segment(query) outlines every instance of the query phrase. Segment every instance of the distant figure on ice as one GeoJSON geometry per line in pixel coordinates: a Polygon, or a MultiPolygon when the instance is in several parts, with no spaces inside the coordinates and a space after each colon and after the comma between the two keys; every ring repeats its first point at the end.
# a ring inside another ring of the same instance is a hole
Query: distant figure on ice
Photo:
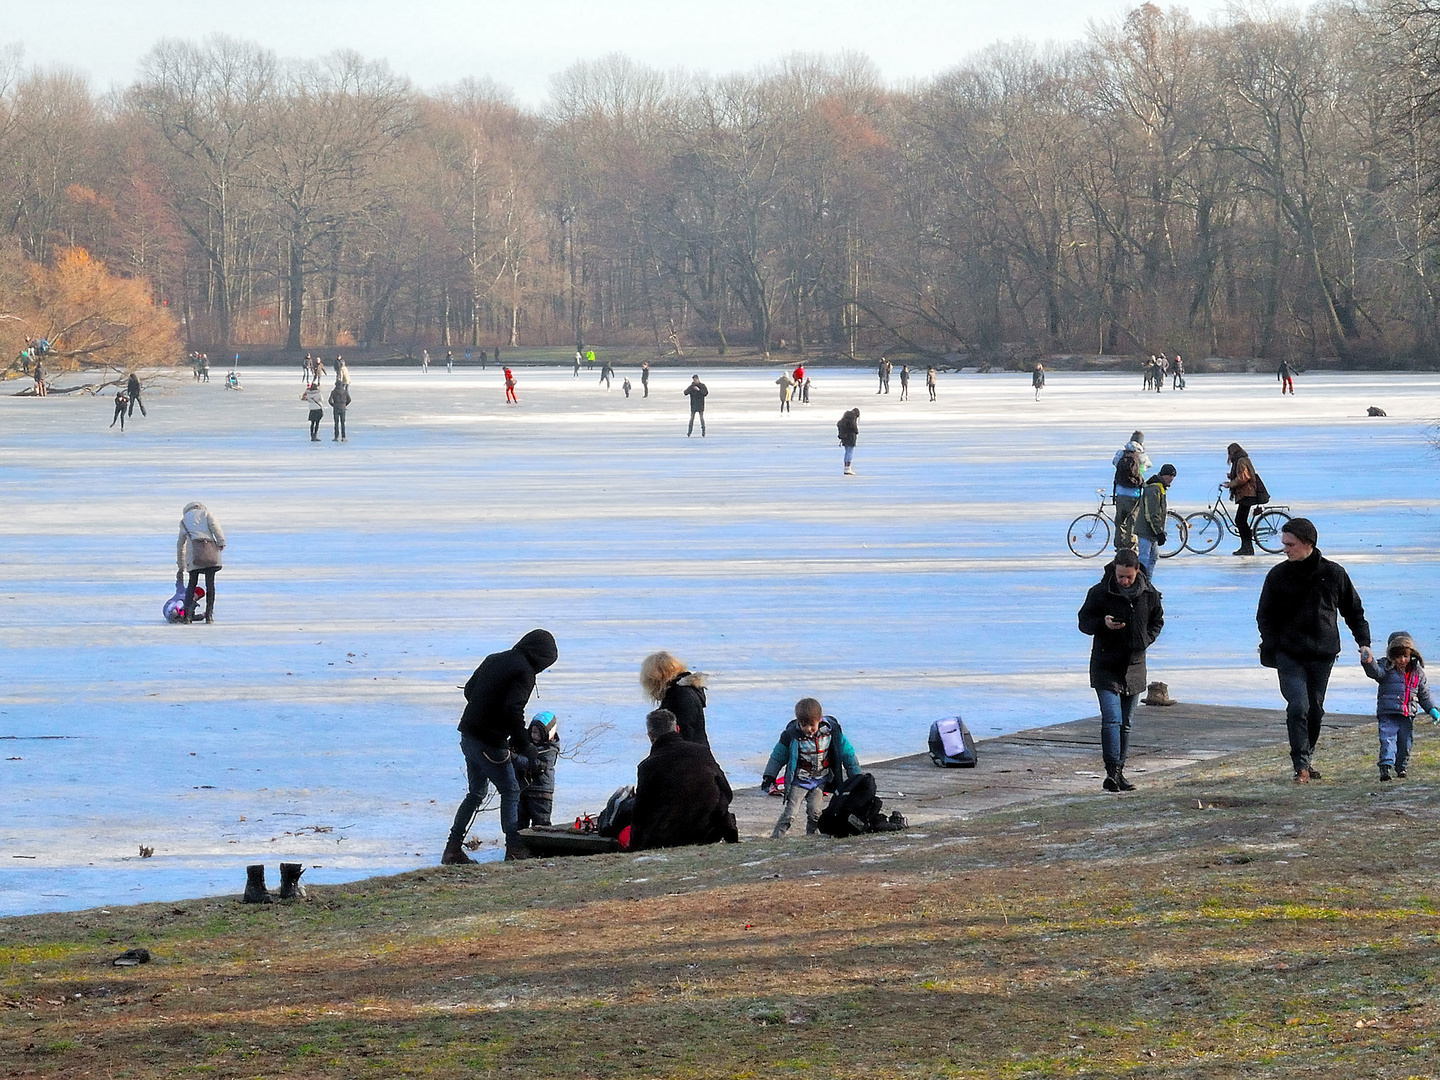
{"type": "Polygon", "coordinates": [[[351,383],[350,374],[342,356],[337,354],[336,363],[337,367],[336,374],[337,381],[348,387],[351,383]]]}
{"type": "Polygon", "coordinates": [[[1038,402],[1046,381],[1046,374],[1042,363],[1036,362],[1032,377],[1032,386],[1034,390],[1034,399],[1038,402]]]}
{"type": "Polygon", "coordinates": [[[806,378],[805,370],[802,362],[796,366],[791,376],[794,386],[798,388],[804,385],[806,378]]]}
{"type": "Polygon", "coordinates": [[[662,650],[651,654],[642,661],[639,677],[642,688],[651,701],[674,715],[683,739],[709,746],[705,724],[706,692],[706,674],[690,671],[683,662],[667,651],[662,650]]]}
{"type": "Polygon", "coordinates": [[[614,371],[608,359],[602,362],[601,372],[599,381],[605,384],[607,391],[611,388],[611,382],[614,375],[614,371]]]}
{"type": "Polygon", "coordinates": [[[892,368],[891,362],[886,357],[882,356],[877,367],[878,382],[877,395],[883,393],[888,394],[889,390],[889,381],[892,368]]]}
{"type": "Polygon", "coordinates": [[[1440,723],[1440,711],[1431,695],[1421,655],[1408,632],[1400,631],[1389,635],[1385,659],[1362,661],[1362,666],[1367,675],[1379,684],[1377,698],[1377,720],[1379,743],[1378,767],[1381,781],[1390,782],[1392,767],[1396,776],[1402,779],[1407,778],[1407,768],[1413,742],[1414,719],[1423,712],[1429,713],[1433,722],[1440,723]]]}
{"type": "Polygon", "coordinates": [[[775,381],[780,389],[780,413],[790,412],[792,391],[794,386],[794,380],[788,372],[782,372],[781,376],[775,381]]]}
{"type": "Polygon", "coordinates": [[[463,850],[463,842],[492,784],[500,795],[500,824],[505,837],[507,858],[523,858],[523,845],[517,840],[520,788],[515,768],[517,748],[524,748],[529,740],[524,713],[536,682],[536,676],[557,662],[558,650],[552,633],[538,628],[524,635],[512,648],[486,656],[463,688],[466,704],[458,727],[467,776],[467,794],[458,807],[441,860],[444,865],[473,863],[463,850]]]}
{"type": "Polygon", "coordinates": [[[311,354],[307,352],[304,357],[302,363],[302,382],[307,386],[314,381],[313,374],[313,360],[311,354]]]}
{"type": "Polygon", "coordinates": [[[518,404],[518,397],[516,393],[516,381],[510,368],[506,367],[504,370],[504,380],[506,400],[507,404],[510,403],[518,404]]]}
{"type": "Polygon", "coordinates": [[[201,502],[191,502],[184,507],[177,542],[177,567],[189,574],[182,622],[189,623],[194,619],[195,594],[199,578],[203,573],[206,604],[204,623],[214,623],[215,587],[215,576],[222,568],[221,555],[226,543],[224,534],[216,519],[201,502]]]}
{"type": "Polygon", "coordinates": [[[909,375],[908,364],[902,364],[900,372],[900,400],[908,400],[908,391],[909,375]]]}
{"type": "Polygon", "coordinates": [[[649,383],[650,367],[648,361],[642,363],[641,373],[642,397],[648,398],[649,383]]]}
{"type": "Polygon", "coordinates": [[[127,416],[132,417],[134,409],[138,404],[142,413],[142,417],[148,416],[141,396],[142,388],[138,374],[132,371],[129,375],[127,381],[126,393],[129,398],[127,416]]]}
{"type": "Polygon", "coordinates": [[[852,459],[858,436],[858,420],[860,413],[859,408],[853,408],[843,414],[837,425],[839,443],[844,447],[844,454],[843,475],[855,475],[852,468],[852,459]]]}
{"type": "Polygon", "coordinates": [[[582,352],[581,348],[577,346],[575,353],[574,360],[573,377],[578,379],[582,361],[582,352]]]}
{"type": "Polygon", "coordinates": [[[323,401],[318,384],[312,382],[301,396],[301,400],[309,406],[308,418],[310,426],[310,437],[312,442],[318,441],[318,430],[324,414],[323,409],[323,401]]]}
{"type": "Polygon", "coordinates": [[[728,780],[707,746],[683,739],[673,714],[662,708],[653,711],[646,716],[646,731],[651,743],[650,753],[637,767],[636,791],[631,831],[631,850],[739,841],[735,818],[729,809],[733,796],[728,780]]]}
{"type": "Polygon", "coordinates": [[[803,404],[810,404],[810,395],[812,380],[807,373],[800,388],[801,399],[803,404]]]}
{"type": "Polygon", "coordinates": [[[771,792],[783,775],[784,806],[772,831],[772,839],[779,839],[786,834],[801,803],[806,806],[806,835],[817,834],[824,793],[837,791],[843,782],[862,772],[855,751],[834,717],[824,715],[821,704],[815,698],[803,698],[795,704],[795,718],[783,730],[764,769],[761,786],[764,791],[771,792]]]}
{"type": "Polygon", "coordinates": [[[1174,359],[1172,370],[1172,389],[1183,390],[1186,388],[1185,372],[1183,359],[1178,353],[1174,359]]]}
{"type": "Polygon", "coordinates": [[[692,435],[695,422],[698,415],[702,432],[702,439],[706,434],[704,414],[705,399],[708,394],[708,388],[701,382],[698,374],[693,374],[692,382],[682,393],[689,398],[690,412],[690,418],[687,430],[687,438],[692,435]]]}
{"type": "Polygon", "coordinates": [[[323,360],[323,357],[317,354],[314,361],[314,373],[315,371],[314,381],[318,384],[324,379],[327,373],[323,360]]]}
{"type": "Polygon", "coordinates": [[[1277,369],[1277,379],[1281,384],[1282,396],[1287,392],[1293,396],[1294,392],[1293,378],[1294,370],[1286,360],[1282,360],[1277,369]]]}
{"type": "Polygon", "coordinates": [[[1102,788],[1109,792],[1129,791],[1135,788],[1124,776],[1132,718],[1137,698],[1147,688],[1146,649],[1155,642],[1165,625],[1161,597],[1143,571],[1133,549],[1118,549],[1113,562],[1105,567],[1101,582],[1091,587],[1078,614],[1079,631],[1093,638],[1089,670],[1091,687],[1095,690],[1100,708],[1102,753],[1106,774],[1102,788]]]}
{"type": "Polygon", "coordinates": [[[936,368],[932,365],[927,368],[926,377],[926,384],[929,395],[929,400],[934,403],[937,399],[936,374],[936,368]]]}
{"type": "Polygon", "coordinates": [[[422,373],[427,373],[430,365],[430,354],[428,353],[428,349],[422,349],[421,365],[422,373]]]}
{"type": "Polygon", "coordinates": [[[342,382],[338,372],[336,380],[328,399],[332,412],[334,433],[332,441],[348,441],[346,427],[346,414],[351,401],[351,397],[348,385],[342,382]]]}
{"type": "Polygon", "coordinates": [[[31,371],[31,375],[34,386],[35,396],[48,396],[48,386],[45,380],[45,375],[41,361],[37,357],[34,361],[31,371]]]}
{"type": "Polygon", "coordinates": [[[627,400],[631,395],[632,385],[627,376],[622,383],[622,390],[627,400]]]}
{"type": "Polygon", "coordinates": [[[114,427],[118,419],[123,433],[125,426],[126,410],[129,403],[128,395],[123,389],[115,394],[114,411],[110,428],[114,427]]]}

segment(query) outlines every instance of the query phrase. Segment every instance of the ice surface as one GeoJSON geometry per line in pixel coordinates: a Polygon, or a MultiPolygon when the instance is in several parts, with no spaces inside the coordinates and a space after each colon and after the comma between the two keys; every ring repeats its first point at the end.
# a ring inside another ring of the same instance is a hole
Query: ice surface
{"type": "MultiPolygon", "coordinates": [[[[708,438],[685,438],[687,372],[655,371],[648,401],[634,372],[619,371],[614,391],[567,370],[518,370],[521,406],[507,409],[496,371],[355,370],[349,443],[307,440],[299,371],[245,371],[242,393],[181,378],[147,395],[150,417],[110,431],[108,398],[0,399],[0,593],[5,686],[0,690],[0,914],[240,891],[245,863],[298,859],[318,883],[435,863],[464,782],[455,725],[470,670],[537,625],[559,639],[560,661],[541,681],[532,709],[552,709],[564,738],[614,724],[589,763],[561,762],[557,818],[596,809],[645,752],[637,667],[645,652],[667,647],[711,677],[709,725],[714,748],[737,786],[752,783],[797,696],[813,695],[843,721],[863,760],[921,751],[932,719],[961,712],[978,736],[1094,714],[1075,611],[1101,562],[1080,562],[1065,547],[1066,524],[1109,485],[1111,455],[1135,426],[1159,463],[1178,465],[1171,505],[1186,512],[1211,502],[1233,438],[1249,449],[1276,500],[1318,521],[1322,549],[1351,568],[1377,635],[1403,627],[1436,649],[1435,458],[1426,440],[1440,379],[1432,375],[1304,375],[1290,399],[1266,376],[1190,376],[1189,390],[1142,394],[1139,377],[1054,373],[1037,404],[1024,374],[945,375],[931,405],[917,372],[912,402],[878,394],[867,372],[814,371],[813,404],[779,415],[777,370],[709,371],[708,438]],[[229,536],[214,627],[166,626],[182,505],[204,501],[229,536]],[[834,421],[853,404],[862,408],[855,477],[843,477],[834,421]],[[618,389],[627,373],[638,389],[628,401],[618,389]],[[1389,411],[1384,420],[1364,416],[1372,403],[1389,411]]],[[[1152,653],[1152,671],[1182,700],[1277,707],[1273,674],[1257,666],[1252,618],[1268,557],[1243,561],[1220,554],[1161,562],[1156,582],[1166,594],[1167,629],[1152,653]]],[[[1372,688],[1346,652],[1331,688],[1330,707],[1368,712],[1372,688]]],[[[493,843],[498,825],[492,809],[476,825],[493,843]]]]}

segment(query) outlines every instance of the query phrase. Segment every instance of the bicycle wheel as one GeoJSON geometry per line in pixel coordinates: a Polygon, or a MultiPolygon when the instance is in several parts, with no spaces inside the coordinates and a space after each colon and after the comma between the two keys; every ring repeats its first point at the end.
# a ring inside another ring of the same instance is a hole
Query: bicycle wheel
{"type": "Polygon", "coordinates": [[[1291,519],[1291,515],[1279,510],[1266,510],[1254,520],[1253,528],[1255,544],[1268,553],[1277,554],[1283,551],[1280,534],[1284,524],[1291,519]]]}
{"type": "Polygon", "coordinates": [[[1188,529],[1185,546],[1197,554],[1206,554],[1212,551],[1218,546],[1226,531],[1223,522],[1210,511],[1201,511],[1187,515],[1184,519],[1188,529]]]}
{"type": "Polygon", "coordinates": [[[1167,542],[1159,548],[1158,553],[1159,558],[1171,558],[1180,553],[1185,547],[1188,534],[1188,524],[1182,516],[1173,511],[1167,511],[1166,518],[1166,530],[1167,542]]]}
{"type": "Polygon", "coordinates": [[[1067,539],[1070,550],[1077,556],[1083,558],[1095,558],[1108,548],[1111,532],[1109,521],[1101,513],[1093,512],[1080,515],[1070,524],[1067,539]]]}

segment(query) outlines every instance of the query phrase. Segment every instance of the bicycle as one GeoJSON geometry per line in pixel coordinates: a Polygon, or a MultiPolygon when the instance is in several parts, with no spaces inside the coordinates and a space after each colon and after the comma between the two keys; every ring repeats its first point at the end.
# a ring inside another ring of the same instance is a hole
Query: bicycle
{"type": "MultiPolygon", "coordinates": [[[[1238,537],[1240,532],[1225,502],[1226,487],[1220,484],[1216,501],[1210,509],[1192,513],[1184,517],[1188,527],[1186,545],[1195,554],[1207,554],[1216,548],[1227,531],[1238,537]]],[[[1288,505],[1266,504],[1265,510],[1254,518],[1252,528],[1255,544],[1268,553],[1277,554],[1283,550],[1279,535],[1285,523],[1292,519],[1288,505]]]]}
{"type": "MultiPolygon", "coordinates": [[[[1109,495],[1102,489],[1095,489],[1100,501],[1096,511],[1080,515],[1069,526],[1067,542],[1072,553],[1081,558],[1094,558],[1109,548],[1113,529],[1112,516],[1105,511],[1114,506],[1113,495],[1109,495]]],[[[1172,558],[1186,547],[1188,526],[1185,518],[1173,511],[1167,511],[1166,543],[1158,549],[1159,558],[1172,558]]]]}

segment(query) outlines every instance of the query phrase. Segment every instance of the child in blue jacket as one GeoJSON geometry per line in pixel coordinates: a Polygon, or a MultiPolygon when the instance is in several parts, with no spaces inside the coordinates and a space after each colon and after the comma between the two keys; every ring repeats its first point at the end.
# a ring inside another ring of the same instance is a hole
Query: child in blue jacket
{"type": "Polygon", "coordinates": [[[1404,631],[1392,633],[1388,639],[1385,659],[1361,660],[1367,675],[1378,682],[1377,711],[1380,780],[1390,781],[1392,766],[1397,777],[1405,778],[1413,739],[1414,716],[1423,711],[1429,713],[1433,721],[1440,722],[1440,713],[1430,693],[1422,659],[1410,635],[1404,631]]]}
{"type": "Polygon", "coordinates": [[[795,720],[788,724],[771,754],[762,779],[762,789],[768,792],[776,786],[777,778],[784,769],[784,805],[771,837],[777,839],[785,835],[802,800],[806,803],[807,834],[817,833],[823,792],[836,790],[843,781],[860,773],[860,765],[852,747],[835,717],[824,715],[820,702],[813,698],[802,698],[795,706],[795,720]]]}

